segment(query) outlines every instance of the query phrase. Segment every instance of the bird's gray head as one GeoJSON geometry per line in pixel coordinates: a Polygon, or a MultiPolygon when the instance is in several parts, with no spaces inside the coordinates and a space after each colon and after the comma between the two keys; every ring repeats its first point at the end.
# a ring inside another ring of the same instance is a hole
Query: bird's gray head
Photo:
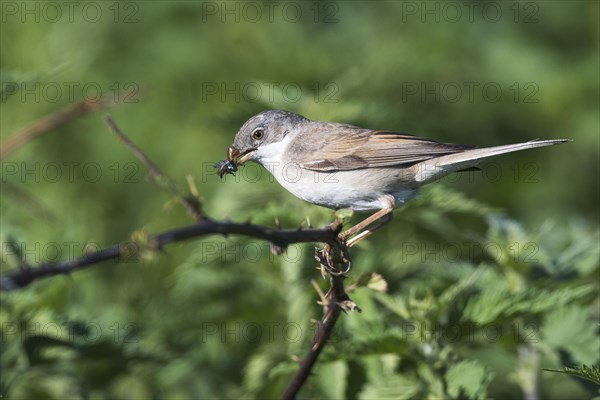
{"type": "Polygon", "coordinates": [[[298,126],[308,120],[303,116],[290,112],[282,110],[270,110],[255,115],[245,122],[236,135],[233,144],[228,150],[228,157],[229,161],[234,161],[238,164],[242,164],[246,161],[253,159],[256,152],[259,148],[266,145],[280,142],[298,126]]]}

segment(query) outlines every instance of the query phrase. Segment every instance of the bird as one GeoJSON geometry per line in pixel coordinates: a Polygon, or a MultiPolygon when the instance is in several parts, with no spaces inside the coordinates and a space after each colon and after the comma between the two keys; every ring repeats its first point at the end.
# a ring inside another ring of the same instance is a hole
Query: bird
{"type": "Polygon", "coordinates": [[[452,173],[475,169],[482,159],[511,152],[565,143],[570,139],[535,140],[519,143],[482,148],[471,145],[444,143],[431,139],[392,131],[368,129],[342,123],[314,121],[298,114],[283,110],[267,110],[251,117],[240,128],[227,152],[227,159],[216,164],[219,176],[235,173],[238,166],[250,161],[257,162],[267,169],[283,187],[297,197],[310,203],[333,209],[349,208],[354,212],[371,212],[370,216],[340,234],[348,247],[355,245],[391,220],[393,210],[415,197],[421,187],[452,173]]]}

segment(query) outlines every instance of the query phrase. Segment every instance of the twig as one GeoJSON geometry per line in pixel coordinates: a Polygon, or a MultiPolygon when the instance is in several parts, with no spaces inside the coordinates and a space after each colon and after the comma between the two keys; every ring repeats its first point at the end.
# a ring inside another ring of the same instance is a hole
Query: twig
{"type": "Polygon", "coordinates": [[[16,132],[0,144],[0,161],[4,158],[32,140],[40,136],[64,125],[82,116],[93,113],[107,107],[120,103],[120,98],[115,98],[118,96],[116,92],[109,92],[101,97],[97,100],[84,100],[66,107],[60,111],[52,113],[36,121],[31,125],[16,132]]]}
{"type": "MultiPolygon", "coordinates": [[[[342,311],[342,309],[333,298],[333,296],[329,296],[328,304],[325,308],[324,317],[318,322],[316,338],[311,350],[304,360],[300,362],[301,366],[282,396],[282,400],[289,400],[294,399],[308,378],[320,354],[324,348],[342,311]]],[[[341,277],[330,276],[332,287],[340,287],[343,293],[343,285],[341,277]]],[[[338,290],[331,290],[335,292],[338,290]]]]}
{"type": "Polygon", "coordinates": [[[332,264],[322,266],[322,270],[328,271],[331,288],[325,296],[326,300],[323,305],[323,317],[317,324],[317,329],[314,343],[308,355],[300,363],[300,368],[288,386],[282,397],[283,400],[288,400],[295,399],[298,393],[307,380],[318,358],[325,346],[332,333],[336,323],[342,311],[351,310],[361,310],[350,299],[347,294],[343,285],[344,275],[343,273],[338,274],[332,273],[334,270],[343,271],[347,269],[348,260],[345,245],[337,241],[320,252],[329,254],[318,254],[318,258],[321,263],[330,260],[332,264]]]}
{"type": "MultiPolygon", "coordinates": [[[[154,244],[158,250],[168,244],[183,241],[202,236],[214,234],[231,234],[247,236],[265,240],[282,247],[294,243],[320,242],[325,243],[334,243],[339,232],[339,226],[331,225],[323,229],[287,230],[277,230],[267,227],[257,225],[226,222],[217,222],[210,220],[205,220],[200,223],[164,232],[150,237],[148,242],[154,244]]],[[[9,291],[22,288],[39,279],[73,272],[99,263],[104,261],[118,259],[124,256],[131,257],[126,251],[131,247],[126,247],[126,244],[116,244],[108,248],[90,253],[76,259],[42,264],[37,267],[12,271],[3,275],[0,279],[0,291],[9,291]]]]}
{"type": "Polygon", "coordinates": [[[155,183],[160,187],[165,189],[173,195],[177,197],[180,202],[192,216],[197,223],[207,218],[201,213],[201,205],[198,199],[192,195],[187,195],[183,194],[174,181],[161,171],[161,170],[136,144],[132,142],[116,124],[112,118],[109,116],[105,118],[106,123],[119,138],[146,167],[155,183]]]}

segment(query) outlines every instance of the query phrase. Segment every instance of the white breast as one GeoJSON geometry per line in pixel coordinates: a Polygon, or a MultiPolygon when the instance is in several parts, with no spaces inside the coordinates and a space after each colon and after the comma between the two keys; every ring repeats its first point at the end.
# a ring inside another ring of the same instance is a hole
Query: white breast
{"type": "Polygon", "coordinates": [[[349,207],[358,212],[379,210],[390,205],[385,196],[390,194],[394,196],[397,207],[415,195],[413,190],[390,189],[388,183],[390,178],[389,171],[378,169],[365,169],[348,171],[320,172],[301,168],[299,164],[292,161],[286,160],[282,156],[292,139],[288,136],[281,142],[261,146],[256,152],[254,159],[263,165],[276,179],[283,187],[296,196],[308,202],[330,208],[342,208],[349,207]]]}

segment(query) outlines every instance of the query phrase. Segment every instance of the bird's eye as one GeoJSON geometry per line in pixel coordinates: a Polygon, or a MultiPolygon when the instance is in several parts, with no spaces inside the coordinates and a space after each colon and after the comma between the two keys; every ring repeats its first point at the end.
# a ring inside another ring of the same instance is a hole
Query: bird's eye
{"type": "Polygon", "coordinates": [[[252,137],[253,139],[258,141],[263,139],[264,135],[264,131],[262,128],[258,128],[252,132],[252,137]]]}

